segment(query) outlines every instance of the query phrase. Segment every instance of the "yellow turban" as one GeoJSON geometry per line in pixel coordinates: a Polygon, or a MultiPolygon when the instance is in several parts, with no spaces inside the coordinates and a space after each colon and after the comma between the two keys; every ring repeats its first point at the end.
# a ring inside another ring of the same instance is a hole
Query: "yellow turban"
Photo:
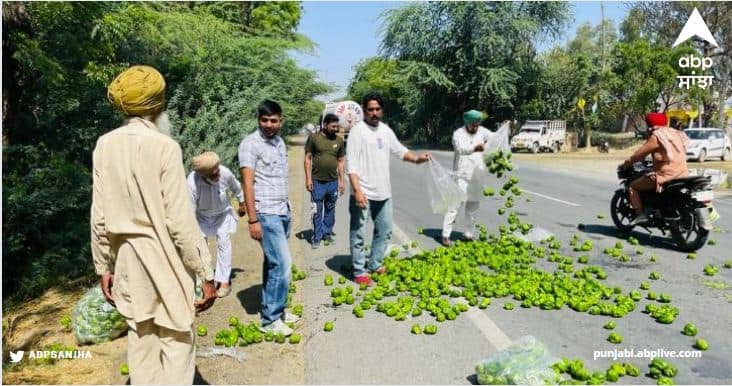
{"type": "Polygon", "coordinates": [[[207,151],[197,156],[193,157],[192,162],[192,167],[194,171],[199,172],[210,172],[214,170],[219,164],[219,157],[215,152],[207,151]]]}
{"type": "Polygon", "coordinates": [[[166,83],[161,73],[151,66],[137,65],[129,68],[118,75],[111,83],[108,87],[108,99],[114,106],[127,116],[150,116],[159,114],[164,109],[165,101],[165,93],[166,83]]]}

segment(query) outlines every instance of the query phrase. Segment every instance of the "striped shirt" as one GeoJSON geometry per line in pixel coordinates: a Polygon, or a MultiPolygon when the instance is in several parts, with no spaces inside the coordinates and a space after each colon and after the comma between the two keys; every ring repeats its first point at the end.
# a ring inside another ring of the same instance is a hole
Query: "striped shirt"
{"type": "Polygon", "coordinates": [[[279,215],[289,214],[290,210],[288,200],[288,160],[287,151],[284,140],[276,134],[273,138],[268,138],[262,134],[261,130],[257,129],[241,141],[238,150],[239,168],[249,168],[254,169],[254,200],[257,213],[279,215]]]}

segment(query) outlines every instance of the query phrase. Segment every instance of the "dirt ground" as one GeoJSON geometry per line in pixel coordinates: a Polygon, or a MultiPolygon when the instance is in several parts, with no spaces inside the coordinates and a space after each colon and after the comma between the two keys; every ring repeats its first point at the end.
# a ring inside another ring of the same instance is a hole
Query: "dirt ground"
{"type": "MultiPolygon", "coordinates": [[[[230,357],[198,358],[195,384],[304,384],[304,341],[297,345],[267,342],[240,348],[245,354],[245,362],[239,363],[230,357]]],[[[215,332],[228,326],[228,318],[235,315],[243,322],[258,321],[261,296],[262,254],[261,247],[249,237],[246,218],[240,219],[237,233],[232,236],[233,251],[232,262],[232,293],[225,298],[217,300],[213,307],[197,317],[195,325],[203,324],[207,326],[209,333],[206,337],[198,337],[196,343],[198,347],[212,347],[215,332]]],[[[3,363],[7,363],[7,352],[19,350],[40,350],[52,344],[60,343],[67,347],[77,347],[73,332],[64,329],[59,321],[66,315],[71,315],[74,306],[84,293],[85,287],[71,291],[49,290],[42,296],[3,315],[3,363]]],[[[120,365],[126,362],[126,338],[123,336],[111,342],[79,347],[80,350],[90,350],[92,359],[63,359],[51,365],[28,364],[26,359],[19,365],[3,365],[2,384],[125,384],[129,380],[118,372],[120,365]]],[[[302,243],[295,236],[306,224],[301,224],[303,206],[301,191],[304,179],[302,164],[304,139],[298,137],[290,140],[289,160],[290,178],[290,197],[293,210],[290,246],[294,264],[304,267],[302,243]]],[[[294,293],[292,304],[301,303],[302,294],[294,293]]],[[[215,260],[215,241],[211,239],[208,244],[215,260]]]]}

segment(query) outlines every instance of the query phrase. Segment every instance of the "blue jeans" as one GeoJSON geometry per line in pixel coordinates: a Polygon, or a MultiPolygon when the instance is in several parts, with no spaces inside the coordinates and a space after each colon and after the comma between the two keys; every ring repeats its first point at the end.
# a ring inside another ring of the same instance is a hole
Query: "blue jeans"
{"type": "Polygon", "coordinates": [[[313,189],[311,193],[311,199],[315,207],[315,213],[313,213],[313,231],[314,233],[312,241],[314,243],[320,242],[324,236],[328,235],[332,232],[335,222],[335,209],[338,196],[338,181],[321,181],[313,180],[313,189]]]}
{"type": "Polygon", "coordinates": [[[262,235],[261,245],[264,253],[262,292],[262,326],[265,326],[283,317],[286,304],[291,276],[291,257],[287,241],[290,231],[291,215],[271,215],[258,213],[257,217],[261,223],[262,235]]]}
{"type": "Polygon", "coordinates": [[[357,206],[353,195],[351,195],[349,203],[350,221],[350,248],[354,273],[354,276],[364,275],[370,271],[374,271],[381,267],[389,240],[390,240],[392,231],[392,203],[391,199],[380,201],[367,200],[367,208],[363,209],[357,206]],[[372,245],[368,263],[367,264],[364,247],[364,228],[367,221],[367,217],[369,213],[374,223],[374,229],[372,245]]]}

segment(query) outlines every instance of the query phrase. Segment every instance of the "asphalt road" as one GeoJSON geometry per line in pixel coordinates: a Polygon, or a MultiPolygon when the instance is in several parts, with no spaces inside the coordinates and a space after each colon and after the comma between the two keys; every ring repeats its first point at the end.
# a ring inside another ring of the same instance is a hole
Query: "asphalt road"
{"type": "MultiPolygon", "coordinates": [[[[609,200],[617,185],[611,173],[600,171],[595,175],[553,169],[519,162],[516,172],[526,199],[517,199],[515,209],[526,221],[554,233],[563,243],[562,252],[570,256],[579,255],[569,249],[568,242],[574,233],[595,243],[589,263],[604,267],[608,274],[607,285],[620,285],[626,292],[637,288],[643,280],[651,282],[651,291],[670,294],[681,313],[672,325],[663,325],[641,312],[648,300],[640,300],[635,311],[617,321],[616,331],[624,337],[623,343],[616,345],[606,341],[609,332],[601,327],[612,318],[576,312],[566,307],[558,311],[519,308],[509,312],[502,309],[503,299],[496,299],[487,310],[476,310],[460,315],[456,321],[437,324],[440,332],[433,336],[409,334],[411,324],[433,322],[428,315],[398,323],[377,312],[369,311],[363,319],[354,318],[350,306],[331,307],[329,295],[331,288],[323,286],[323,276],[331,273],[337,280],[343,264],[349,262],[347,195],[337,203],[336,244],[306,252],[306,268],[311,275],[303,282],[306,321],[305,379],[308,384],[465,384],[474,382],[474,365],[522,336],[532,335],[547,346],[554,356],[582,359],[591,371],[605,371],[613,359],[593,359],[596,350],[692,350],[693,339],[679,333],[686,323],[696,323],[700,337],[709,341],[710,349],[700,358],[666,358],[679,368],[676,384],[732,384],[732,289],[732,270],[722,268],[723,261],[732,260],[732,198],[718,199],[716,206],[721,215],[711,236],[717,243],[700,249],[697,260],[687,260],[685,254],[673,250],[668,238],[659,234],[649,235],[644,231],[634,232],[644,250],[643,255],[635,255],[635,248],[624,242],[632,261],[623,263],[601,253],[603,249],[614,245],[620,239],[609,217],[609,200]],[[707,263],[721,268],[715,277],[703,276],[703,268],[707,263]],[[321,327],[326,320],[336,321],[334,332],[324,332],[321,327]],[[649,281],[651,271],[661,273],[660,281],[649,281]],[[659,256],[657,262],[649,262],[652,254],[659,256]],[[582,231],[576,229],[579,223],[586,224],[582,231]]],[[[423,249],[436,247],[442,221],[442,216],[431,214],[425,186],[426,167],[393,161],[391,171],[394,205],[394,243],[399,245],[408,240],[417,240],[423,249]],[[424,228],[424,235],[417,235],[417,228],[424,228]]],[[[477,218],[492,231],[506,220],[495,212],[501,200],[490,198],[483,200],[477,218]]],[[[433,152],[437,160],[445,167],[451,166],[452,152],[433,152]]],[[[642,376],[638,378],[624,377],[620,383],[655,384],[655,380],[642,376]]],[[[633,363],[647,373],[649,358],[619,359],[633,363]]],[[[307,231],[296,236],[308,238],[307,231]]]]}

